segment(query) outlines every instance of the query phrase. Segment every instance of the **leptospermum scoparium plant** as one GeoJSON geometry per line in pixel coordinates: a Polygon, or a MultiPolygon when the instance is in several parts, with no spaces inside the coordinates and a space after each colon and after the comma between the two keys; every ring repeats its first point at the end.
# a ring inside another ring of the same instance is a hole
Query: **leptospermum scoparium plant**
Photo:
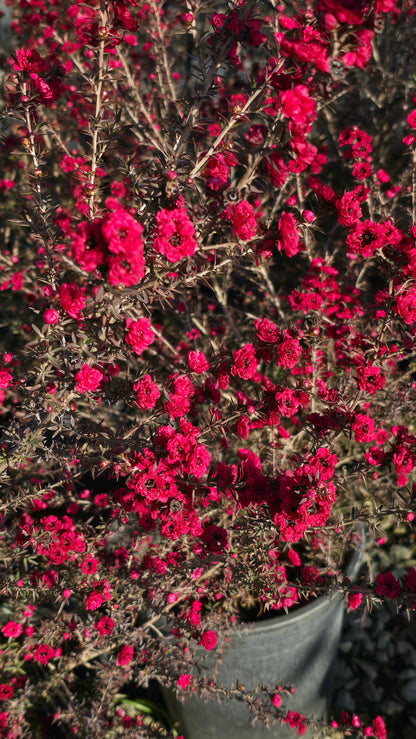
{"type": "MultiPolygon", "coordinates": [[[[411,527],[416,507],[412,475],[415,467],[416,201],[416,65],[412,53],[415,26],[414,3],[400,0],[290,2],[113,0],[19,0],[13,4],[9,50],[3,53],[1,172],[1,519],[0,542],[1,584],[1,733],[6,737],[61,736],[113,737],[128,729],[131,736],[149,736],[127,699],[154,679],[186,695],[193,692],[220,698],[226,691],[193,669],[196,647],[219,651],[226,635],[245,620],[281,614],[335,588],[345,593],[350,609],[394,597],[401,608],[416,608],[416,572],[412,568],[399,579],[390,570],[356,586],[344,580],[340,567],[358,519],[377,537],[377,525],[390,516],[411,527]]],[[[260,686],[256,696],[246,695],[254,715],[289,723],[300,736],[309,719],[284,710],[285,686],[260,686]]],[[[380,715],[365,723],[343,712],[338,722],[341,733],[386,739],[386,727],[380,715]]]]}

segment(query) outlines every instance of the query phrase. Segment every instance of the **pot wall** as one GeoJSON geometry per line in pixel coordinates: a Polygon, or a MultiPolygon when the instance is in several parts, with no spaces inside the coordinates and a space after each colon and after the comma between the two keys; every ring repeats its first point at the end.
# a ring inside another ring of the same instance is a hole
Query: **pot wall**
{"type": "MultiPolygon", "coordinates": [[[[234,688],[237,681],[248,689],[255,689],[259,683],[270,687],[278,683],[283,685],[293,683],[296,687],[295,695],[282,699],[283,707],[317,719],[328,719],[332,695],[332,680],[344,616],[344,601],[337,595],[331,600],[323,597],[287,616],[279,616],[264,622],[257,622],[250,627],[234,633],[224,647],[223,658],[218,661],[215,652],[207,652],[201,668],[207,670],[216,684],[234,688]]],[[[171,692],[164,691],[164,697],[169,711],[186,739],[294,739],[297,735],[296,729],[278,723],[266,731],[261,724],[251,725],[247,708],[234,698],[219,704],[214,699],[206,702],[197,697],[187,698],[184,704],[180,703],[171,692]]],[[[361,543],[352,558],[346,574],[352,581],[357,573],[362,559],[364,536],[361,532],[361,543]]],[[[302,736],[314,737],[314,730],[302,736]]]]}
{"type": "Polygon", "coordinates": [[[9,49],[11,45],[11,32],[10,28],[11,14],[11,8],[5,5],[4,0],[0,0],[0,12],[4,14],[0,18],[0,52],[9,49]]]}

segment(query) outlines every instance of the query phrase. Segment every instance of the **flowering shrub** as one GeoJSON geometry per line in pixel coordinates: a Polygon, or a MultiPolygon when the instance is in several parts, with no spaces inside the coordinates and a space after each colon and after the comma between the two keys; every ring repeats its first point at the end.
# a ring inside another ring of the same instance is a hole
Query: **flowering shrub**
{"type": "MultiPolygon", "coordinates": [[[[115,736],[126,727],[133,736],[151,735],[124,696],[155,679],[184,693],[220,694],[220,687],[193,669],[199,648],[214,651],[231,628],[254,610],[272,616],[338,587],[352,609],[391,598],[409,611],[416,608],[416,574],[413,567],[401,577],[389,570],[355,586],[341,578],[342,554],[358,519],[374,530],[388,516],[411,526],[414,517],[416,432],[411,406],[416,400],[414,365],[416,325],[416,92],[411,42],[416,27],[413,3],[402,0],[289,2],[187,2],[20,0],[12,4],[13,53],[3,58],[4,81],[0,188],[2,325],[1,356],[0,557],[2,565],[0,730],[3,736],[115,736]]],[[[309,719],[284,708],[284,689],[264,685],[251,708],[285,722],[301,736],[309,719]]],[[[337,725],[346,735],[387,737],[380,715],[367,724],[343,711],[337,725]]]]}

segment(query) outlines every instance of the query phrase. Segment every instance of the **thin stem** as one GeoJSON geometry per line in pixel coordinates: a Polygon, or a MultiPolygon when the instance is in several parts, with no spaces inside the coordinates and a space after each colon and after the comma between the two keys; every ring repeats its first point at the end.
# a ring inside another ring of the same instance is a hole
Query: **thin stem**
{"type": "Polygon", "coordinates": [[[105,39],[101,39],[99,43],[98,56],[98,78],[95,86],[95,104],[94,127],[91,146],[92,151],[91,162],[91,170],[88,177],[88,182],[90,186],[90,193],[88,197],[88,202],[90,215],[92,218],[94,214],[95,192],[95,175],[98,164],[98,139],[100,126],[99,121],[101,110],[101,100],[104,77],[104,57],[105,39]]]}

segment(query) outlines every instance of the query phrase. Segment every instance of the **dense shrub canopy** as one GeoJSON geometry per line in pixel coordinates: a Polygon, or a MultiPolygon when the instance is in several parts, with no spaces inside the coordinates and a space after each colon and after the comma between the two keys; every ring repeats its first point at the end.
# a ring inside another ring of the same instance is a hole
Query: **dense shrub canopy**
{"type": "MultiPolygon", "coordinates": [[[[184,691],[220,692],[221,688],[193,671],[195,648],[218,649],[226,632],[245,618],[279,612],[337,588],[348,594],[351,609],[390,597],[409,610],[416,608],[416,571],[412,568],[401,578],[389,571],[353,587],[339,571],[355,521],[364,520],[376,538],[378,524],[391,516],[411,527],[414,516],[415,427],[416,235],[415,145],[416,141],[416,67],[411,48],[415,30],[414,4],[398,0],[290,2],[202,2],[21,0],[12,4],[11,50],[3,54],[1,173],[1,349],[0,562],[2,567],[0,725],[4,736],[116,736],[125,726],[136,736],[151,736],[133,709],[135,692],[155,679],[184,691]]],[[[304,721],[281,708],[275,685],[259,688],[257,711],[288,722],[302,734],[304,721]]],[[[380,716],[367,726],[343,713],[341,729],[383,739],[387,734],[380,716]]]]}

